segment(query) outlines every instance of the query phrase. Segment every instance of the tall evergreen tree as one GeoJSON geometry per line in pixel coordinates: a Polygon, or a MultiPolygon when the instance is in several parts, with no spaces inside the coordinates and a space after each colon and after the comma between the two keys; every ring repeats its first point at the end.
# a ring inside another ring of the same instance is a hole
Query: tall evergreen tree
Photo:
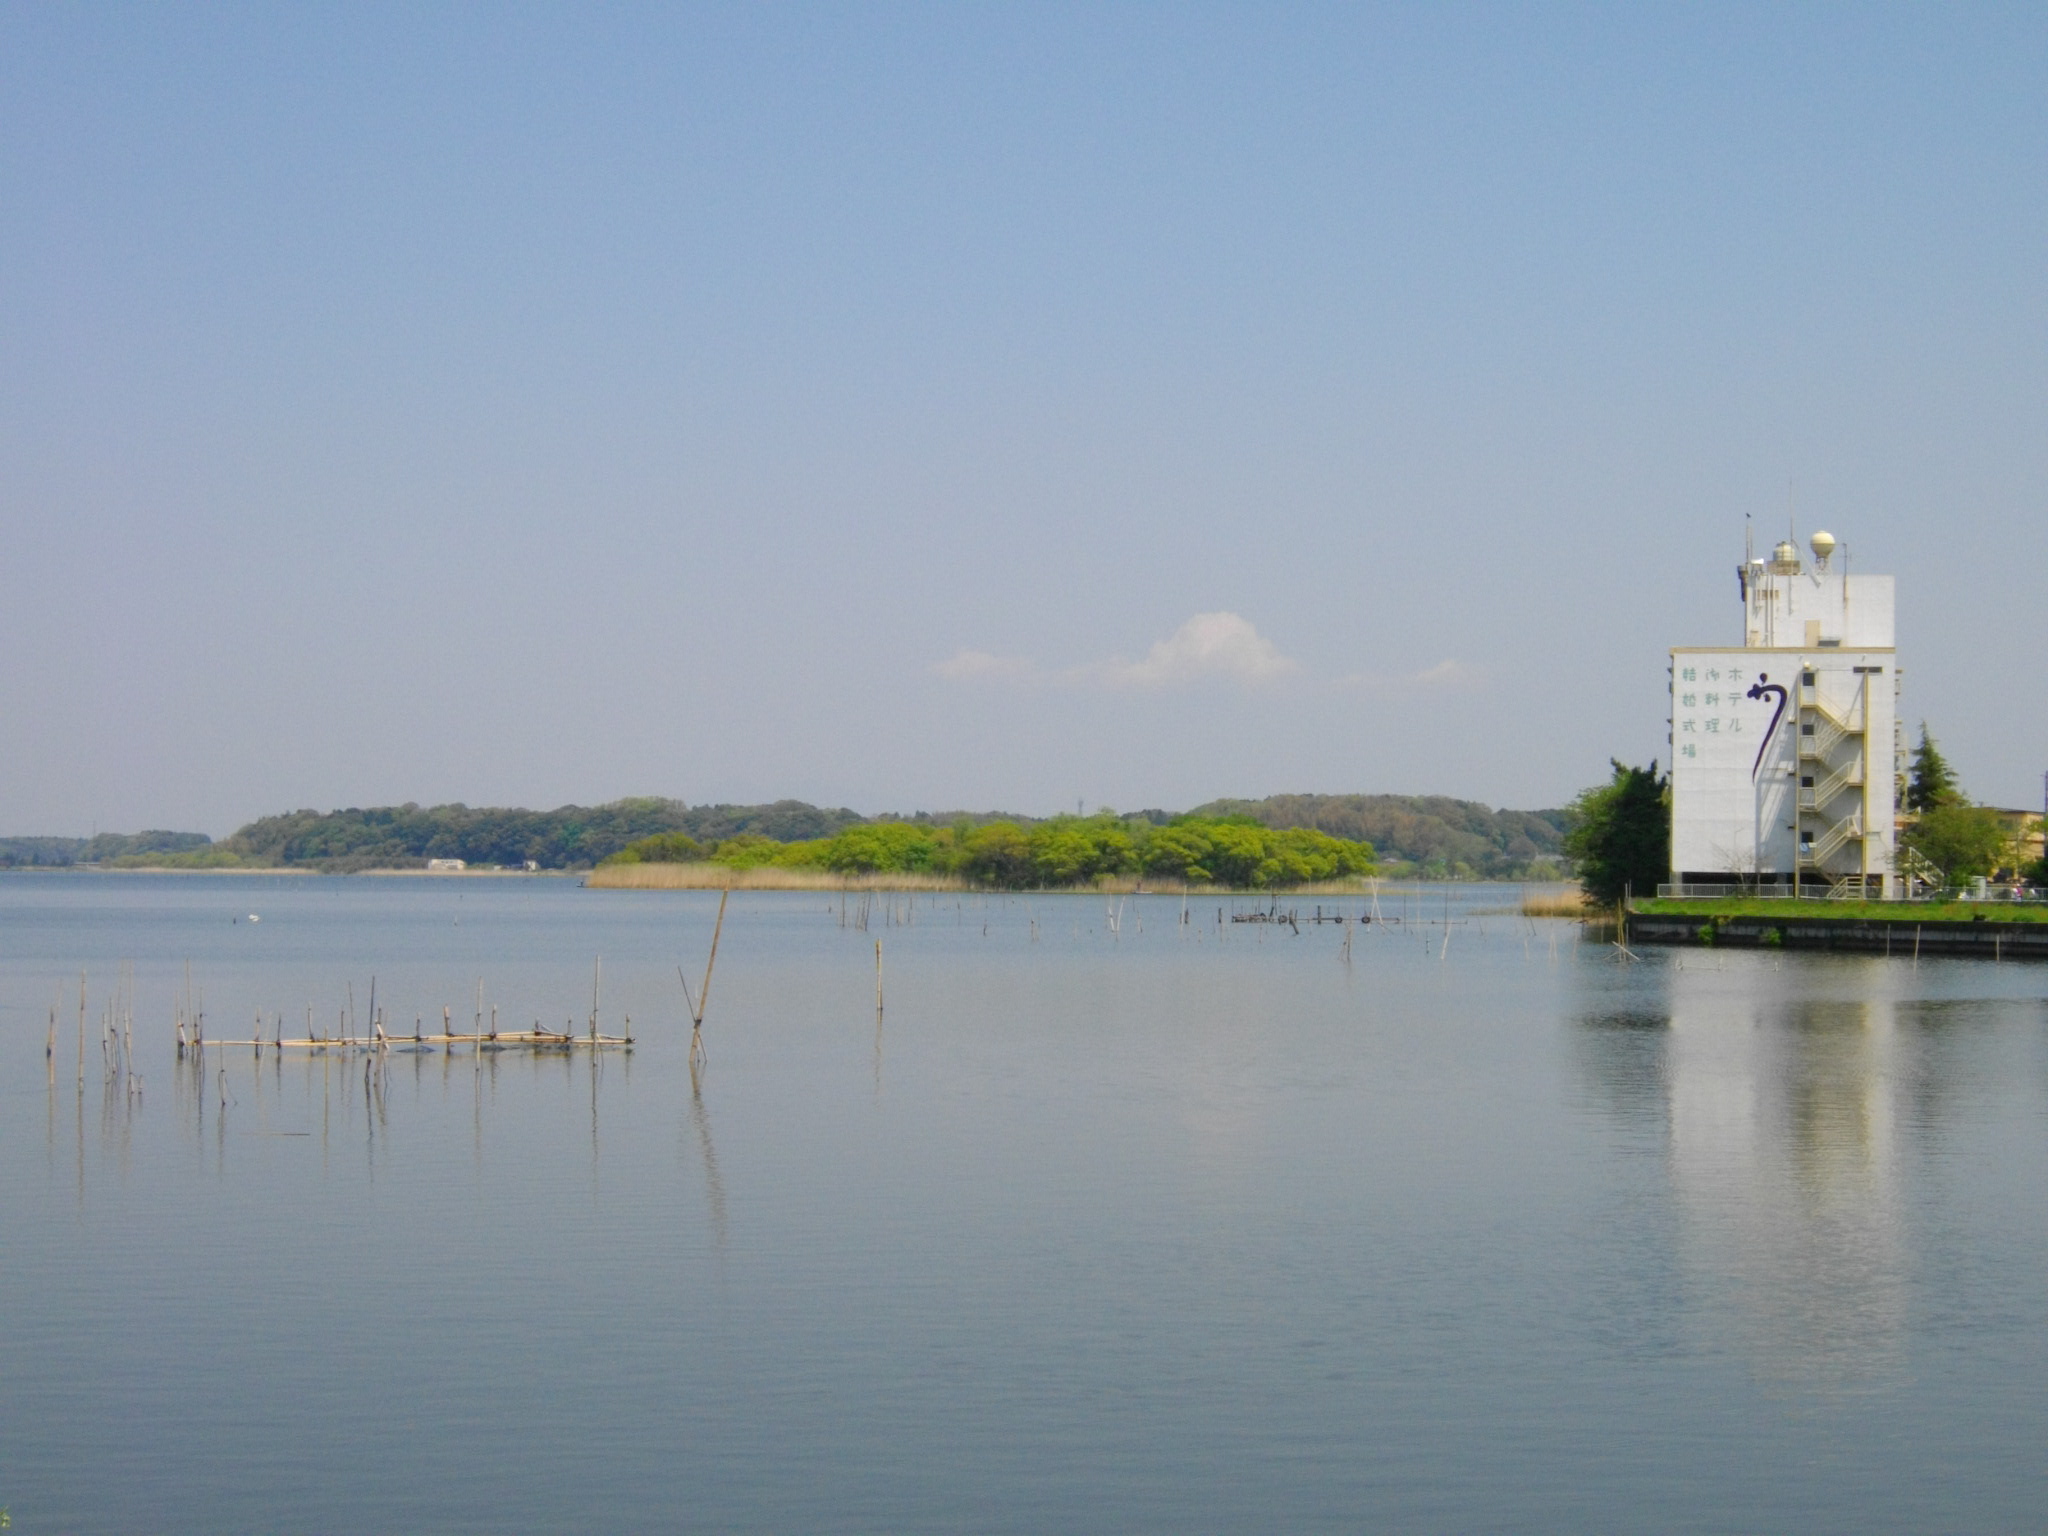
{"type": "Polygon", "coordinates": [[[1919,741],[1912,758],[1906,800],[1906,808],[1918,814],[1965,802],[1952,772],[1923,720],[1919,741]]]}
{"type": "Polygon", "coordinates": [[[1582,885],[1594,902],[1610,906],[1629,894],[1652,896],[1670,868],[1670,806],[1668,777],[1659,777],[1654,759],[1647,769],[1625,766],[1611,759],[1612,779],[1579,794],[1571,809],[1571,825],[1563,841],[1566,852],[1575,860],[1582,885]]]}

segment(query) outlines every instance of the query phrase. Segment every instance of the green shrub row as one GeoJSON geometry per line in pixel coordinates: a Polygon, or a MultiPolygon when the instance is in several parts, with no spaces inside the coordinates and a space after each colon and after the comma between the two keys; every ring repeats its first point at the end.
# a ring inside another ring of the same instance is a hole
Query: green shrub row
{"type": "Polygon", "coordinates": [[[1242,818],[1188,816],[1163,826],[1104,813],[1089,817],[1058,817],[1026,827],[1012,821],[946,827],[904,822],[877,822],[848,827],[829,837],[783,842],[750,832],[708,846],[680,833],[657,834],[632,843],[604,863],[713,861],[737,868],[768,866],[827,870],[844,874],[921,873],[956,876],[978,884],[1011,889],[1082,885],[1108,876],[1141,875],[1168,881],[1262,889],[1374,873],[1373,845],[1305,828],[1273,829],[1242,818]]]}

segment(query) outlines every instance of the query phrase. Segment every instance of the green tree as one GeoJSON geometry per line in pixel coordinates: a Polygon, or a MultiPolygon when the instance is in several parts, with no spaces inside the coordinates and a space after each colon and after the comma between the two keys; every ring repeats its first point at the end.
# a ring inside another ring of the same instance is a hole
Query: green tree
{"type": "Polygon", "coordinates": [[[1028,836],[1039,880],[1047,886],[1086,883],[1103,875],[1123,873],[1136,867],[1135,851],[1129,833],[1115,817],[1105,814],[1088,818],[1058,817],[1034,827],[1028,836]]]}
{"type": "Polygon", "coordinates": [[[1215,849],[1206,829],[1200,825],[1180,824],[1158,829],[1147,838],[1142,853],[1143,868],[1148,875],[1193,883],[1208,883],[1214,878],[1210,864],[1215,849]]]}
{"type": "Polygon", "coordinates": [[[1025,832],[1016,822],[1004,820],[989,823],[967,835],[962,850],[962,869],[970,878],[1003,888],[1020,888],[1031,884],[1034,873],[1031,845],[1025,832]]]}
{"type": "Polygon", "coordinates": [[[638,840],[601,861],[605,865],[640,863],[689,863],[704,860],[706,852],[702,845],[686,833],[673,832],[658,834],[638,840]]]}
{"type": "Polygon", "coordinates": [[[1267,830],[1255,824],[1234,822],[1213,823],[1205,829],[1211,845],[1208,865],[1215,883],[1246,889],[1257,884],[1259,868],[1267,856],[1267,830]]]}
{"type": "Polygon", "coordinates": [[[846,828],[831,839],[824,858],[828,868],[845,873],[926,871],[932,867],[940,843],[929,830],[910,823],[886,822],[846,828]]]}
{"type": "Polygon", "coordinates": [[[1921,725],[1919,742],[1912,756],[1905,808],[1914,812],[1927,812],[1946,806],[1966,803],[1952,772],[1923,720],[1921,725]]]}
{"type": "Polygon", "coordinates": [[[2010,860],[2012,845],[2000,816],[1991,809],[1951,801],[1923,812],[1903,835],[1904,842],[1944,872],[1952,886],[1972,878],[1990,875],[2010,860]]]}
{"type": "Polygon", "coordinates": [[[749,868],[777,863],[785,845],[760,833],[745,832],[720,842],[711,855],[711,861],[737,869],[749,868]]]}
{"type": "Polygon", "coordinates": [[[1612,776],[1609,782],[1589,788],[1579,795],[1570,810],[1570,824],[1564,839],[1565,852],[1576,862],[1580,882],[1594,902],[1611,906],[1630,892],[1651,896],[1670,868],[1670,807],[1668,778],[1659,777],[1654,759],[1647,769],[1630,767],[1611,759],[1612,776]]]}

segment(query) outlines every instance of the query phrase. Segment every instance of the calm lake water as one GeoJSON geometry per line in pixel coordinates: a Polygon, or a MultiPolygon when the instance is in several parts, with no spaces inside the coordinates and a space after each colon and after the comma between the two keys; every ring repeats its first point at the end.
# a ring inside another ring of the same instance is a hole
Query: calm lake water
{"type": "Polygon", "coordinates": [[[566,881],[0,875],[0,1498],[16,1532],[500,1531],[2038,1530],[2048,1517],[2048,970],[1982,962],[1662,951],[1625,965],[1566,925],[1516,918],[1511,889],[1381,893],[1382,928],[1268,928],[1216,923],[1216,900],[1131,899],[1114,934],[1101,898],[880,898],[863,932],[823,895],[738,894],[727,916],[695,1080],[676,964],[702,975],[716,895],[585,891],[566,881]],[[199,1069],[175,1061],[171,1020],[189,967],[214,1038],[334,1025],[372,986],[397,1031],[498,1006],[501,1028],[588,1020],[596,956],[603,956],[602,1025],[639,1037],[631,1055],[393,1054],[370,1081],[361,1058],[212,1049],[199,1069]],[[140,1093],[102,1071],[99,1023],[127,969],[140,1093]],[[79,969],[87,972],[86,1082],[76,1082],[79,969]],[[874,940],[884,942],[888,1011],[874,1016],[874,940]]]}

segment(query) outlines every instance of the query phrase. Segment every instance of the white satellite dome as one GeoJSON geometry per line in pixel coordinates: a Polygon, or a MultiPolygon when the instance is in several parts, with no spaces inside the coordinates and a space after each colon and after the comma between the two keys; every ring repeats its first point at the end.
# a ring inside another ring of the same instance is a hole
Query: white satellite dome
{"type": "Polygon", "coordinates": [[[1817,562],[1825,565],[1838,544],[1832,533],[1822,530],[1814,533],[1810,540],[1810,546],[1817,562]]]}

